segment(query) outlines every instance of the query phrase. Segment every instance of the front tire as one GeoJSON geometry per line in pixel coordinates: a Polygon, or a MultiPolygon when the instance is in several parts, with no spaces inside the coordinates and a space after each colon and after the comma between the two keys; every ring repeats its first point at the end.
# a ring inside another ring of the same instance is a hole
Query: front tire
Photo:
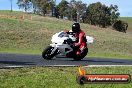
{"type": "Polygon", "coordinates": [[[50,60],[56,55],[57,50],[55,51],[53,52],[55,53],[51,53],[54,48],[55,47],[49,46],[47,47],[46,47],[42,53],[42,57],[45,59],[50,60]]]}

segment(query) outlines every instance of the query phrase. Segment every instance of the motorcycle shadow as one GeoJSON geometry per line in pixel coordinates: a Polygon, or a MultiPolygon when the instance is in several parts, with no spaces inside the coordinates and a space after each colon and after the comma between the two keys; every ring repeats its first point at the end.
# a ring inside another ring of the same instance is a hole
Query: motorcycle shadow
{"type": "Polygon", "coordinates": [[[113,59],[99,58],[93,58],[89,57],[83,58],[83,59],[78,61],[74,60],[72,59],[74,58],[64,58],[60,57],[62,58],[55,58],[51,60],[54,61],[66,61],[70,62],[68,61],[73,62],[87,62],[91,63],[89,62],[94,63],[99,63],[97,62],[102,63],[120,63],[120,64],[125,62],[121,61],[117,60],[119,59],[113,59]]]}

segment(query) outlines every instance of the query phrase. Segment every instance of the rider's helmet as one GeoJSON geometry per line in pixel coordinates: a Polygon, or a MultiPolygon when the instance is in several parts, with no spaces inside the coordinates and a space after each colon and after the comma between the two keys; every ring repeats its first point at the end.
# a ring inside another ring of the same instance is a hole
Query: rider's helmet
{"type": "Polygon", "coordinates": [[[72,26],[72,31],[76,33],[80,31],[81,29],[80,28],[80,24],[78,23],[74,23],[72,26]]]}

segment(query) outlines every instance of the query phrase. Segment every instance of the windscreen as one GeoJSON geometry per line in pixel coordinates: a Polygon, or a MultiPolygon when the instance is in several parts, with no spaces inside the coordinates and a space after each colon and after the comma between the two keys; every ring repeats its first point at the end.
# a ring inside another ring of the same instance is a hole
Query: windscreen
{"type": "Polygon", "coordinates": [[[57,36],[61,38],[64,37],[68,37],[68,34],[63,32],[62,32],[57,36]]]}

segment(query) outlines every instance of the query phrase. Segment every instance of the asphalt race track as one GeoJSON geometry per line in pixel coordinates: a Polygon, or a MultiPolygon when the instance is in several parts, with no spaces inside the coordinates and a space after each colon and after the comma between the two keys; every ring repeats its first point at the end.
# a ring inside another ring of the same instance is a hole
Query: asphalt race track
{"type": "Polygon", "coordinates": [[[95,58],[89,57],[85,58],[81,61],[73,61],[73,59],[71,58],[55,58],[52,60],[45,60],[40,56],[42,55],[34,55],[18,54],[0,54],[0,68],[9,67],[15,66],[17,67],[21,67],[22,65],[22,67],[26,66],[24,67],[35,66],[78,66],[83,65],[81,66],[94,65],[132,65],[132,60],[128,59],[116,59],[100,58],[95,58]]]}

